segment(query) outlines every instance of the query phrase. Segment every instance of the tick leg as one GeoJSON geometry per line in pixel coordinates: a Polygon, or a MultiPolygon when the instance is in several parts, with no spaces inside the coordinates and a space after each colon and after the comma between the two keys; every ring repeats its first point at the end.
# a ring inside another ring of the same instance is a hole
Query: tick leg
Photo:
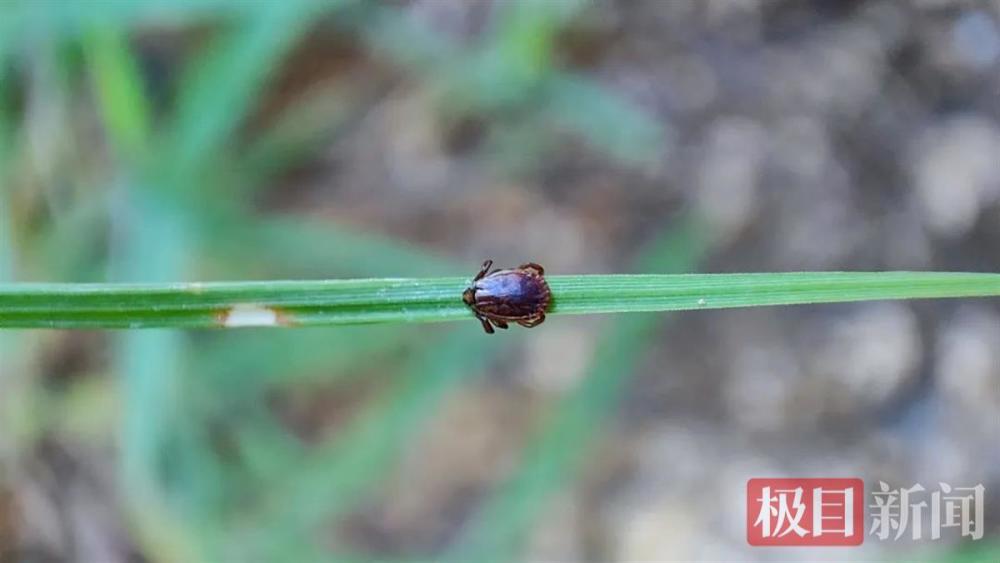
{"type": "Polygon", "coordinates": [[[487,334],[492,334],[495,332],[487,317],[477,316],[481,323],[484,329],[487,334]]]}
{"type": "Polygon", "coordinates": [[[521,265],[517,268],[522,270],[535,271],[536,275],[540,276],[544,275],[544,268],[540,265],[536,263],[530,262],[521,265]]]}
{"type": "Polygon", "coordinates": [[[479,280],[486,276],[489,270],[492,266],[493,262],[492,260],[485,260],[480,270],[474,278],[473,281],[474,282],[479,280]]]}
{"type": "Polygon", "coordinates": [[[504,329],[508,329],[508,324],[506,321],[497,319],[492,319],[492,323],[499,328],[504,329]]]}
{"type": "Polygon", "coordinates": [[[537,316],[530,319],[517,321],[519,325],[520,325],[526,328],[531,328],[539,325],[543,323],[545,319],[545,315],[544,312],[540,312],[537,316]]]}

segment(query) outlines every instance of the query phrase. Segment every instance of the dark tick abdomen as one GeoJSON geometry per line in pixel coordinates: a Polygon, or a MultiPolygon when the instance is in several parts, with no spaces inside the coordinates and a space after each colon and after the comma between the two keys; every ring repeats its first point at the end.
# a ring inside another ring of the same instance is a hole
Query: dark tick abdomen
{"type": "Polygon", "coordinates": [[[547,286],[541,278],[517,272],[495,274],[482,279],[475,283],[475,302],[477,307],[484,312],[504,317],[516,318],[531,315],[544,310],[548,303],[549,294],[547,286]]]}

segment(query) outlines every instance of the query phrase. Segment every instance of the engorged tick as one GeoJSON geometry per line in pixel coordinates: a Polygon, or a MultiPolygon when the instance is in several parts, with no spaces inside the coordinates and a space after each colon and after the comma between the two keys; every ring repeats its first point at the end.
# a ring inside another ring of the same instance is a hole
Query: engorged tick
{"type": "Polygon", "coordinates": [[[545,312],[551,300],[550,288],[544,278],[544,268],[536,263],[525,263],[514,269],[489,271],[493,263],[492,260],[486,260],[468,288],[463,293],[462,299],[473,311],[487,333],[494,334],[494,326],[504,329],[508,329],[508,321],[530,328],[541,324],[545,319],[545,312]]]}

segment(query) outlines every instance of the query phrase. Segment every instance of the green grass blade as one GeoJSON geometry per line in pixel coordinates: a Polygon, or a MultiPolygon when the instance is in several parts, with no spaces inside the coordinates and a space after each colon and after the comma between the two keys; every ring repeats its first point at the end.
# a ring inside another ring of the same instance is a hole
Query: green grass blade
{"type": "MultiPolygon", "coordinates": [[[[0,332],[0,425],[7,435],[7,439],[0,441],[0,459],[11,459],[12,442],[16,441],[17,429],[17,406],[26,403],[30,395],[23,391],[24,370],[22,364],[25,355],[21,340],[23,335],[13,331],[0,332]]],[[[14,211],[11,205],[10,188],[6,181],[8,164],[12,159],[12,143],[7,142],[11,126],[5,103],[3,79],[6,67],[6,58],[0,49],[0,282],[9,282],[16,279],[16,259],[15,232],[12,224],[14,211]]]]}
{"type": "Polygon", "coordinates": [[[142,155],[150,135],[152,110],[142,79],[138,63],[124,33],[110,29],[98,29],[87,35],[83,43],[106,132],[120,155],[135,159],[142,155]]]}
{"type": "Polygon", "coordinates": [[[65,0],[58,3],[58,9],[52,9],[54,4],[46,2],[29,1],[0,3],[0,43],[5,42],[11,44],[37,39],[40,29],[54,40],[73,39],[96,26],[118,28],[155,25],[169,22],[177,26],[195,24],[216,18],[226,18],[248,15],[258,8],[258,3],[241,0],[146,0],[142,1],[102,0],[65,0]]]}
{"type": "MultiPolygon", "coordinates": [[[[0,328],[101,328],[295,326],[446,321],[471,318],[471,312],[459,298],[469,278],[449,277],[441,278],[389,278],[348,280],[133,284],[0,284],[0,328]]],[[[667,311],[898,299],[1000,296],[1000,274],[943,272],[805,272],[795,273],[646,275],[577,275],[548,277],[553,296],[550,315],[667,311]]]]}
{"type": "Polygon", "coordinates": [[[310,17],[319,7],[300,0],[286,2],[269,2],[260,4],[258,11],[248,15],[236,32],[224,35],[211,44],[207,52],[196,60],[194,67],[185,75],[170,139],[173,160],[170,166],[189,171],[197,170],[216,155],[252,107],[269,76],[275,71],[278,62],[308,25],[310,17]]]}
{"type": "MultiPolygon", "coordinates": [[[[178,518],[170,505],[176,499],[163,486],[163,471],[169,445],[177,434],[183,404],[179,402],[183,358],[186,351],[186,342],[181,332],[156,330],[145,332],[124,332],[114,339],[113,363],[120,381],[123,404],[119,441],[119,468],[126,509],[142,548],[156,558],[175,560],[192,560],[188,552],[196,548],[189,540],[200,528],[189,526],[187,521],[178,518]]],[[[160,207],[147,190],[136,189],[122,193],[121,212],[115,217],[119,234],[111,250],[111,275],[120,280],[148,280],[153,283],[186,277],[189,243],[184,216],[171,209],[160,207]]]]}

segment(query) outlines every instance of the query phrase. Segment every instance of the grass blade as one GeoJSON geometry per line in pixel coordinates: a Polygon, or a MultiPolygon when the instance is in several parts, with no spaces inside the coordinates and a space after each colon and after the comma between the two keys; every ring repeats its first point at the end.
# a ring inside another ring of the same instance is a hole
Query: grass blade
{"type": "Polygon", "coordinates": [[[200,57],[183,82],[171,139],[174,159],[170,165],[192,171],[197,170],[216,155],[255,102],[268,76],[277,68],[277,63],[308,25],[309,17],[318,7],[296,0],[289,2],[260,3],[260,10],[250,15],[236,33],[224,35],[211,44],[207,53],[200,57]]]}
{"type": "MultiPolygon", "coordinates": [[[[0,328],[106,328],[296,326],[447,321],[471,318],[472,314],[459,298],[470,279],[448,276],[443,278],[391,278],[344,280],[137,284],[0,284],[0,328]]],[[[1000,274],[943,272],[804,272],[792,273],[648,275],[580,275],[548,277],[553,296],[550,315],[668,311],[898,299],[1000,296],[1000,274]]]]}
{"type": "Polygon", "coordinates": [[[138,63],[124,33],[108,29],[98,29],[87,35],[83,43],[89,64],[106,133],[121,156],[134,160],[142,155],[150,136],[152,110],[142,79],[138,63]]]}

